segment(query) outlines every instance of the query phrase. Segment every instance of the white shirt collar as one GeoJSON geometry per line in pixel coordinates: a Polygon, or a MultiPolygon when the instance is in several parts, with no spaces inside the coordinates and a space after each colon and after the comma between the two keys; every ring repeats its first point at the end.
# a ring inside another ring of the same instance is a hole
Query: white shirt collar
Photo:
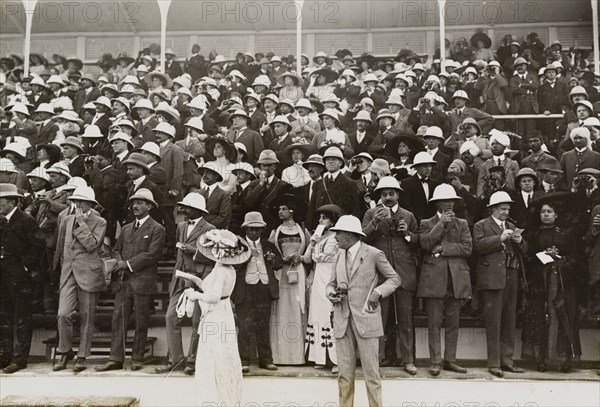
{"type": "Polygon", "coordinates": [[[497,162],[499,158],[502,162],[506,160],[506,158],[505,154],[503,154],[499,156],[494,156],[492,157],[493,161],[493,162],[497,162]]]}
{"type": "Polygon", "coordinates": [[[8,220],[6,221],[10,221],[11,218],[15,212],[17,208],[16,206],[10,213],[9,213],[4,217],[8,220]]]}
{"type": "Polygon", "coordinates": [[[137,189],[146,178],[146,176],[144,175],[134,180],[133,181],[134,189],[137,189]]]}
{"type": "Polygon", "coordinates": [[[286,133],[283,135],[278,137],[278,142],[283,142],[288,135],[288,133],[286,133]]]}
{"type": "Polygon", "coordinates": [[[353,246],[348,249],[347,250],[347,254],[353,262],[355,260],[357,253],[360,247],[361,242],[360,240],[353,245],[353,246]]]}
{"type": "Polygon", "coordinates": [[[251,182],[252,181],[248,181],[242,184],[240,184],[240,187],[243,189],[241,190],[245,190],[251,182]]]}
{"type": "Polygon", "coordinates": [[[433,156],[438,152],[439,148],[439,147],[434,148],[436,149],[429,149],[427,150],[430,155],[433,156]]]}
{"type": "Polygon", "coordinates": [[[158,145],[162,148],[163,148],[167,146],[167,145],[170,141],[171,140],[166,140],[158,145]]]}
{"type": "Polygon", "coordinates": [[[208,194],[211,195],[214,191],[218,185],[218,183],[215,183],[211,185],[207,185],[208,189],[208,194]]]}
{"type": "Polygon", "coordinates": [[[69,160],[69,163],[73,163],[79,156],[78,154],[77,156],[72,158],[72,159],[69,160]]]}
{"type": "Polygon", "coordinates": [[[587,146],[582,149],[578,149],[580,148],[575,147],[575,151],[579,153],[583,153],[588,149],[587,146]]]}
{"type": "Polygon", "coordinates": [[[117,159],[118,157],[119,161],[123,161],[126,157],[129,152],[128,150],[122,152],[118,154],[117,155],[117,159]]]}
{"type": "Polygon", "coordinates": [[[149,217],[149,214],[144,217],[145,218],[140,219],[136,219],[136,221],[140,224],[137,226],[141,227],[149,217]]]}
{"type": "Polygon", "coordinates": [[[65,185],[67,184],[63,185],[59,187],[55,188],[55,190],[57,194],[61,192],[65,189],[67,185],[65,185]]]}
{"type": "Polygon", "coordinates": [[[336,180],[341,171],[340,170],[336,171],[336,172],[332,174],[333,173],[327,173],[327,177],[333,177],[333,180],[336,180]]]}
{"type": "Polygon", "coordinates": [[[260,237],[255,241],[252,240],[248,237],[246,237],[247,242],[253,247],[260,245],[260,237]]]}
{"type": "Polygon", "coordinates": [[[505,221],[502,221],[496,218],[493,215],[491,216],[492,218],[499,227],[501,228],[505,227],[505,221]]]}
{"type": "Polygon", "coordinates": [[[157,162],[155,161],[153,162],[147,163],[147,165],[149,169],[153,167],[153,166],[157,164],[157,162]]]}

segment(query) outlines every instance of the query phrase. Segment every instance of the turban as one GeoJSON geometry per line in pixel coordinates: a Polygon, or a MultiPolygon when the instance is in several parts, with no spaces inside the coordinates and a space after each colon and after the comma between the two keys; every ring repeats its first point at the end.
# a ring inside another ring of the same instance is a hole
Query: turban
{"type": "Polygon", "coordinates": [[[492,129],[489,134],[490,134],[490,143],[492,143],[495,141],[503,145],[504,147],[509,148],[510,146],[510,140],[509,136],[495,129],[492,129]]]}
{"type": "Polygon", "coordinates": [[[473,157],[475,157],[481,154],[481,151],[479,147],[472,141],[465,141],[461,146],[459,150],[459,151],[461,155],[465,152],[469,152],[473,157]]]}
{"type": "Polygon", "coordinates": [[[574,143],[574,137],[579,136],[587,139],[587,145],[589,146],[591,142],[591,135],[590,130],[584,127],[579,127],[573,129],[570,134],[570,138],[574,143]]]}

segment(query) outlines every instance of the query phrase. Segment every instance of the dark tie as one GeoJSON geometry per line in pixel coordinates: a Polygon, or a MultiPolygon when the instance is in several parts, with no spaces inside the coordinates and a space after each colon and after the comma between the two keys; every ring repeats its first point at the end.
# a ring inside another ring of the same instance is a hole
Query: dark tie
{"type": "Polygon", "coordinates": [[[421,178],[421,183],[426,184],[424,183],[428,183],[428,178],[421,178]]]}
{"type": "Polygon", "coordinates": [[[497,165],[500,166],[502,166],[501,159],[498,159],[497,161],[497,165]]]}
{"type": "Polygon", "coordinates": [[[326,182],[327,184],[331,184],[333,181],[333,177],[330,175],[326,177],[326,182]]]}
{"type": "Polygon", "coordinates": [[[139,219],[138,221],[137,219],[134,225],[133,231],[135,232],[139,229],[140,225],[139,219]]]}

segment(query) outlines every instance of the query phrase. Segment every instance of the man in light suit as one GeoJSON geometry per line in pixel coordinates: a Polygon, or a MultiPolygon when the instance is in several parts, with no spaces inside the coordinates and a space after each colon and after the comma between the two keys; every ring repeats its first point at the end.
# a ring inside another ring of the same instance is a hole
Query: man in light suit
{"type": "Polygon", "coordinates": [[[456,355],[461,305],[464,300],[470,298],[472,294],[468,262],[472,249],[472,240],[467,221],[456,217],[453,211],[455,202],[460,200],[454,188],[448,184],[441,184],[436,188],[430,201],[437,204],[437,214],[431,218],[422,220],[419,235],[420,244],[424,252],[423,264],[420,276],[417,295],[425,299],[428,319],[428,340],[431,366],[428,372],[433,376],[439,376],[441,368],[441,328],[444,318],[446,322],[445,331],[445,345],[443,369],[464,374],[468,371],[456,364],[456,355]]]}
{"type": "MultiPolygon", "coordinates": [[[[182,208],[188,220],[178,224],[176,233],[177,241],[177,256],[174,270],[180,270],[204,279],[211,271],[214,264],[196,251],[196,242],[200,236],[210,230],[215,229],[213,225],[205,221],[203,217],[208,213],[204,197],[198,193],[189,193],[178,205],[182,208]]],[[[189,281],[176,277],[174,272],[169,288],[169,303],[165,316],[167,332],[168,355],[169,359],[166,366],[154,369],[156,373],[163,374],[176,370],[182,370],[191,376],[194,372],[194,361],[199,341],[198,330],[200,319],[200,308],[196,301],[192,321],[192,338],[188,354],[187,363],[183,351],[183,346],[181,332],[181,319],[177,318],[176,308],[179,298],[185,289],[192,285],[189,281]]]]}
{"type": "Polygon", "coordinates": [[[91,207],[97,203],[93,189],[89,187],[78,187],[68,199],[76,205],[75,214],[65,216],[60,222],[56,252],[54,256],[54,268],[61,264],[59,307],[58,308],[58,323],[59,339],[58,350],[61,354],[60,361],[54,365],[53,371],[65,370],[69,360],[74,359],[74,353],[72,349],[73,331],[73,317],[78,307],[81,319],[80,340],[76,362],[73,368],[73,372],[80,372],[86,369],[86,358],[90,353],[94,329],[95,309],[101,292],[107,289],[103,274],[103,265],[99,252],[103,242],[106,230],[106,221],[91,207]]]}
{"type": "Polygon", "coordinates": [[[246,147],[248,156],[248,160],[250,163],[254,163],[258,157],[260,153],[264,150],[264,146],[262,138],[259,133],[249,128],[251,121],[250,116],[243,110],[237,110],[229,117],[229,121],[232,123],[232,127],[227,132],[225,136],[234,142],[238,142],[244,144],[246,147]]]}
{"type": "Polygon", "coordinates": [[[183,191],[182,187],[183,175],[184,152],[181,148],[173,144],[176,131],[175,127],[165,122],[160,122],[154,130],[157,142],[160,148],[161,162],[161,167],[165,170],[167,182],[166,187],[167,191],[161,203],[161,207],[164,223],[166,230],[166,240],[165,244],[168,249],[172,249],[175,245],[175,231],[176,227],[174,215],[174,209],[183,191]]]}
{"type": "MultiPolygon", "coordinates": [[[[399,339],[401,356],[405,371],[412,375],[417,375],[417,370],[414,364],[413,300],[415,291],[417,287],[417,269],[418,259],[417,254],[419,238],[417,221],[414,215],[406,209],[401,208],[398,203],[400,196],[403,191],[399,183],[394,177],[389,176],[381,178],[374,192],[380,197],[382,204],[367,211],[362,222],[363,231],[366,235],[367,242],[384,253],[401,280],[401,286],[393,295],[381,301],[381,310],[384,328],[388,320],[388,316],[390,311],[396,315],[397,323],[397,335],[399,339]]],[[[386,346],[385,353],[387,366],[396,365],[396,337],[393,330],[386,329],[386,346]]]]}
{"type": "Polygon", "coordinates": [[[303,138],[309,141],[318,133],[321,132],[321,127],[319,123],[311,119],[309,116],[313,109],[309,100],[305,98],[301,98],[295,103],[295,108],[298,113],[298,119],[291,122],[292,128],[292,132],[295,137],[303,138]]]}
{"type": "Polygon", "coordinates": [[[336,239],[340,248],[336,269],[331,275],[326,291],[327,298],[334,304],[333,319],[334,333],[336,340],[339,372],[338,381],[340,406],[354,406],[354,397],[356,358],[360,356],[370,406],[383,406],[379,369],[379,339],[383,334],[383,327],[379,305],[381,299],[393,293],[400,286],[400,278],[381,251],[361,242],[362,230],[360,220],[352,215],[346,215],[341,217],[331,230],[336,232],[336,239]],[[386,280],[381,284],[377,284],[380,278],[386,280]]]}
{"type": "Polygon", "coordinates": [[[560,165],[562,170],[565,174],[565,177],[568,188],[571,188],[573,184],[573,180],[579,171],[588,168],[600,169],[600,153],[593,151],[590,146],[590,131],[584,127],[574,129],[570,134],[570,137],[575,147],[570,151],[564,153],[560,158],[560,165]]]}
{"type": "Polygon", "coordinates": [[[513,202],[505,191],[500,191],[493,194],[488,205],[492,211],[492,215],[474,224],[473,241],[475,253],[479,256],[477,266],[477,289],[481,291],[481,297],[483,302],[486,331],[488,369],[491,374],[498,377],[503,377],[503,371],[521,374],[524,370],[514,365],[513,358],[516,322],[516,308],[519,283],[519,275],[522,271],[523,263],[522,255],[526,250],[526,244],[521,235],[515,232],[516,226],[507,220],[513,202]]]}
{"type": "Polygon", "coordinates": [[[135,221],[124,226],[118,240],[114,251],[117,262],[111,286],[116,295],[112,318],[111,352],[109,361],[104,365],[95,367],[95,371],[106,371],[122,369],[125,356],[125,338],[132,308],[134,309],[135,331],[131,370],[141,370],[145,344],[148,332],[148,325],[152,295],[157,289],[157,267],[165,237],[165,228],[150,217],[150,209],[158,206],[150,190],[141,188],[129,200],[132,206],[135,221]]]}

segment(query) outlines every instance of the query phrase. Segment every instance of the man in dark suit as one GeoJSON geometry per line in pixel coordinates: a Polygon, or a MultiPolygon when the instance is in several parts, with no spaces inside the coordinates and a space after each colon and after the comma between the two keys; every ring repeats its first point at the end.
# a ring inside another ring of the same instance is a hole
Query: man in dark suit
{"type": "Polygon", "coordinates": [[[93,102],[96,107],[96,113],[92,120],[90,124],[93,124],[97,126],[105,137],[108,137],[109,129],[112,124],[110,118],[112,107],[110,100],[104,96],[100,96],[93,102]]]}
{"type": "Polygon", "coordinates": [[[121,182],[121,175],[118,170],[112,167],[111,162],[112,154],[107,151],[101,151],[94,158],[94,168],[88,174],[90,181],[90,185],[94,190],[98,202],[104,209],[102,216],[107,222],[106,238],[110,239],[110,246],[114,241],[116,234],[118,220],[120,220],[122,215],[121,211],[125,204],[127,189],[121,182]]]}
{"type": "Polygon", "coordinates": [[[413,162],[413,166],[416,170],[416,174],[401,181],[401,186],[404,191],[400,200],[401,206],[411,212],[419,222],[423,219],[431,218],[435,213],[435,209],[428,204],[429,200],[433,195],[433,191],[441,182],[431,177],[433,167],[436,163],[427,152],[420,152],[415,155],[413,162]]]}
{"type": "Polygon", "coordinates": [[[0,275],[0,368],[5,373],[13,373],[27,367],[33,330],[32,321],[32,305],[34,281],[32,275],[39,272],[40,259],[44,252],[44,240],[40,235],[37,223],[31,216],[18,209],[19,199],[24,196],[18,193],[16,186],[2,183],[0,187],[0,248],[2,255],[0,259],[0,267],[2,271],[0,275]]]}
{"type": "Polygon", "coordinates": [[[204,95],[200,95],[191,100],[187,105],[190,112],[190,117],[186,120],[186,124],[190,120],[194,118],[200,118],[202,125],[202,130],[209,136],[216,136],[219,130],[217,124],[214,119],[207,114],[206,115],[208,106],[204,95]]]}
{"type": "Polygon", "coordinates": [[[218,229],[228,229],[231,219],[231,198],[230,194],[224,191],[219,187],[218,183],[223,181],[222,170],[223,170],[215,160],[204,164],[202,167],[198,168],[198,172],[202,175],[202,181],[205,188],[200,192],[204,197],[206,201],[206,206],[208,214],[203,217],[207,222],[213,225],[218,229]]]}
{"type": "Polygon", "coordinates": [[[249,125],[250,129],[256,132],[260,132],[260,130],[267,121],[266,115],[260,108],[260,98],[265,95],[259,95],[254,92],[248,92],[244,97],[245,106],[247,110],[249,118],[248,127],[249,125]]]}
{"type": "Polygon", "coordinates": [[[369,73],[364,77],[363,82],[365,89],[363,92],[358,95],[358,99],[369,98],[373,101],[376,112],[384,107],[385,101],[385,94],[380,90],[375,88],[379,81],[374,73],[369,73]]]}
{"type": "Polygon", "coordinates": [[[96,82],[92,74],[86,74],[81,77],[80,82],[80,90],[76,93],[73,106],[73,110],[82,116],[83,110],[83,106],[88,103],[93,102],[101,96],[100,90],[96,86],[96,82]]]}
{"type": "Polygon", "coordinates": [[[451,162],[451,158],[440,150],[439,145],[445,141],[442,129],[436,126],[431,126],[427,128],[423,138],[426,144],[426,151],[436,163],[432,170],[431,177],[440,181],[444,180],[449,166],[451,162]]]}
{"type": "Polygon", "coordinates": [[[41,122],[38,135],[36,144],[39,145],[51,143],[53,142],[59,129],[58,126],[52,119],[55,113],[51,104],[47,103],[44,103],[39,105],[35,112],[37,120],[41,122]]]}
{"type": "Polygon", "coordinates": [[[273,363],[269,332],[272,301],[279,299],[279,283],[273,271],[283,268],[283,262],[280,252],[274,244],[265,239],[261,240],[266,224],[259,212],[249,212],[245,216],[242,226],[245,232],[245,238],[249,245],[252,255],[248,262],[236,266],[236,283],[230,299],[235,304],[238,323],[238,338],[239,350],[243,373],[249,372],[249,365],[258,350],[259,366],[268,370],[278,370],[273,363]]]}
{"type": "Polygon", "coordinates": [[[157,185],[152,182],[148,179],[149,170],[144,155],[140,153],[132,153],[123,163],[127,168],[127,174],[130,180],[127,184],[126,204],[123,208],[123,213],[120,220],[123,224],[132,222],[136,216],[133,213],[132,208],[129,204],[131,196],[134,196],[139,189],[144,188],[150,190],[155,200],[160,204],[150,210],[150,214],[156,222],[162,223],[162,214],[159,207],[163,200],[161,192],[157,185]]]}
{"type": "Polygon", "coordinates": [[[260,212],[267,224],[265,228],[263,237],[268,238],[270,232],[276,228],[279,224],[278,216],[274,215],[270,209],[272,201],[278,196],[290,192],[292,186],[273,175],[279,162],[275,153],[271,150],[265,150],[259,154],[261,155],[256,163],[260,166],[261,172],[259,179],[252,181],[248,187],[248,192],[246,196],[245,203],[251,210],[260,212]]]}
{"type": "Polygon", "coordinates": [[[165,169],[160,165],[161,158],[159,145],[153,142],[146,142],[140,147],[139,151],[143,154],[146,159],[147,164],[150,171],[148,175],[149,180],[157,185],[163,196],[166,194],[166,183],[167,181],[165,169]]]}
{"type": "Polygon", "coordinates": [[[306,202],[307,207],[316,189],[317,183],[321,181],[323,173],[326,169],[321,156],[317,154],[312,154],[302,165],[308,172],[310,179],[310,181],[305,185],[294,189],[294,194],[302,199],[306,202]]]}
{"type": "Polygon", "coordinates": [[[441,184],[435,190],[431,201],[437,205],[437,213],[432,217],[421,221],[419,236],[420,245],[423,250],[423,265],[420,276],[417,295],[426,299],[430,361],[429,373],[433,376],[438,376],[441,368],[441,330],[442,322],[445,318],[445,345],[443,369],[464,374],[468,371],[456,364],[456,354],[459,329],[460,311],[462,302],[471,297],[472,293],[468,263],[472,250],[472,240],[467,221],[456,217],[453,211],[455,202],[460,200],[452,186],[448,184],[441,184]]]}
{"type": "Polygon", "coordinates": [[[279,115],[275,117],[269,125],[274,134],[275,138],[271,141],[268,147],[271,150],[275,151],[280,159],[282,158],[280,154],[285,148],[293,144],[293,136],[291,132],[292,127],[288,119],[284,116],[279,115]]]}
{"type": "Polygon", "coordinates": [[[244,221],[245,214],[249,212],[250,208],[245,203],[246,198],[251,182],[256,179],[252,165],[245,163],[238,163],[232,172],[237,178],[237,182],[236,191],[231,196],[231,220],[229,228],[234,234],[241,236],[243,231],[241,226],[244,221]]]}
{"type": "MultiPolygon", "coordinates": [[[[203,279],[212,271],[214,263],[196,251],[196,242],[200,236],[215,227],[202,218],[207,214],[205,198],[198,193],[189,193],[179,204],[186,216],[187,220],[178,224],[176,233],[177,243],[177,256],[174,270],[180,270],[203,279]]],[[[164,374],[176,370],[183,370],[187,374],[193,375],[195,370],[195,354],[197,350],[199,340],[198,329],[201,314],[199,305],[196,301],[192,319],[192,338],[188,353],[187,362],[183,350],[181,326],[182,319],[178,318],[176,308],[179,299],[184,290],[193,285],[189,281],[179,278],[174,273],[169,286],[169,302],[165,316],[167,335],[168,354],[169,358],[166,365],[155,369],[155,373],[164,374]]]]}
{"type": "Polygon", "coordinates": [[[502,190],[493,194],[488,205],[492,211],[491,215],[475,224],[473,234],[474,251],[478,255],[477,272],[477,289],[481,291],[481,296],[483,304],[486,332],[488,368],[491,374],[498,377],[503,377],[503,370],[515,373],[522,373],[523,369],[515,366],[513,358],[516,322],[516,308],[519,283],[519,275],[523,266],[522,254],[526,248],[526,244],[520,233],[515,233],[516,226],[507,220],[513,202],[508,194],[502,190]]]}
{"type": "Polygon", "coordinates": [[[243,110],[235,110],[228,119],[232,123],[232,127],[226,132],[226,137],[233,141],[234,143],[239,142],[245,145],[246,147],[249,162],[253,164],[264,149],[263,141],[259,133],[253,130],[248,127],[251,122],[250,116],[243,110]]]}
{"type": "MultiPolygon", "coordinates": [[[[417,221],[412,213],[400,207],[398,203],[402,190],[397,180],[393,176],[382,177],[375,189],[381,199],[382,205],[367,210],[361,225],[366,236],[365,242],[382,251],[400,278],[400,287],[388,298],[381,300],[381,310],[383,325],[385,330],[390,312],[394,313],[398,322],[397,334],[386,334],[385,361],[388,366],[394,366],[397,362],[395,337],[399,338],[401,357],[406,372],[412,375],[417,375],[417,370],[414,364],[414,345],[413,304],[414,294],[417,287],[417,266],[418,262],[417,253],[419,237],[417,221]]],[[[385,353],[382,348],[379,353],[385,353]]]]}
{"type": "Polygon", "coordinates": [[[85,173],[85,168],[84,159],[81,155],[84,151],[83,145],[81,141],[78,137],[74,136],[68,136],[61,144],[63,152],[63,156],[65,160],[69,160],[68,167],[69,165],[69,172],[72,177],[83,177],[85,173]]]}
{"type": "Polygon", "coordinates": [[[135,125],[137,133],[145,142],[154,142],[157,140],[153,130],[159,123],[154,114],[155,109],[150,101],[146,99],[139,99],[132,108],[132,111],[136,112],[140,119],[135,125]]]}
{"type": "Polygon", "coordinates": [[[193,82],[202,77],[206,75],[206,71],[205,60],[204,56],[199,54],[201,48],[199,44],[194,44],[191,51],[192,55],[188,62],[186,72],[190,74],[193,82]]]}
{"type": "Polygon", "coordinates": [[[179,63],[175,59],[176,56],[171,49],[167,49],[165,52],[166,63],[165,64],[165,72],[173,79],[178,77],[182,75],[183,71],[179,63]]]}
{"type": "Polygon", "coordinates": [[[309,230],[313,230],[317,225],[318,219],[315,213],[318,208],[327,204],[333,204],[337,205],[347,214],[351,214],[355,216],[359,216],[361,212],[361,207],[359,193],[355,181],[342,174],[340,170],[345,163],[341,150],[336,147],[330,147],[326,151],[323,157],[327,172],[321,181],[317,182],[316,187],[309,205],[307,216],[307,226],[309,230]]]}
{"type": "Polygon", "coordinates": [[[533,215],[533,208],[531,204],[532,201],[542,195],[542,194],[537,188],[539,181],[538,177],[535,171],[528,167],[520,169],[515,179],[516,190],[509,194],[515,203],[513,205],[511,209],[511,217],[519,228],[524,228],[525,230],[529,230],[529,224],[533,215]]]}
{"type": "MultiPolygon", "coordinates": [[[[538,95],[537,96],[539,83],[537,75],[528,71],[528,63],[524,58],[520,57],[515,60],[514,65],[515,73],[509,80],[510,98],[510,103],[509,114],[535,114],[539,113],[538,95]]],[[[517,133],[523,135],[530,131],[535,129],[535,119],[528,119],[526,120],[518,120],[516,124],[517,128],[517,133]]]]}
{"type": "Polygon", "coordinates": [[[363,152],[367,152],[377,133],[371,129],[372,120],[369,113],[362,109],[353,119],[356,124],[356,130],[348,135],[351,143],[352,148],[355,154],[359,154],[363,152]]]}
{"type": "Polygon", "coordinates": [[[158,205],[154,199],[150,190],[142,188],[137,190],[135,194],[130,199],[135,221],[124,226],[114,249],[117,262],[111,286],[112,291],[116,293],[115,304],[112,317],[111,353],[107,364],[95,367],[96,371],[105,371],[123,369],[123,364],[125,357],[125,340],[132,307],[134,311],[135,330],[131,370],[141,370],[147,336],[151,301],[157,286],[157,266],[160,258],[165,237],[165,228],[149,216],[150,210],[158,205]]]}

